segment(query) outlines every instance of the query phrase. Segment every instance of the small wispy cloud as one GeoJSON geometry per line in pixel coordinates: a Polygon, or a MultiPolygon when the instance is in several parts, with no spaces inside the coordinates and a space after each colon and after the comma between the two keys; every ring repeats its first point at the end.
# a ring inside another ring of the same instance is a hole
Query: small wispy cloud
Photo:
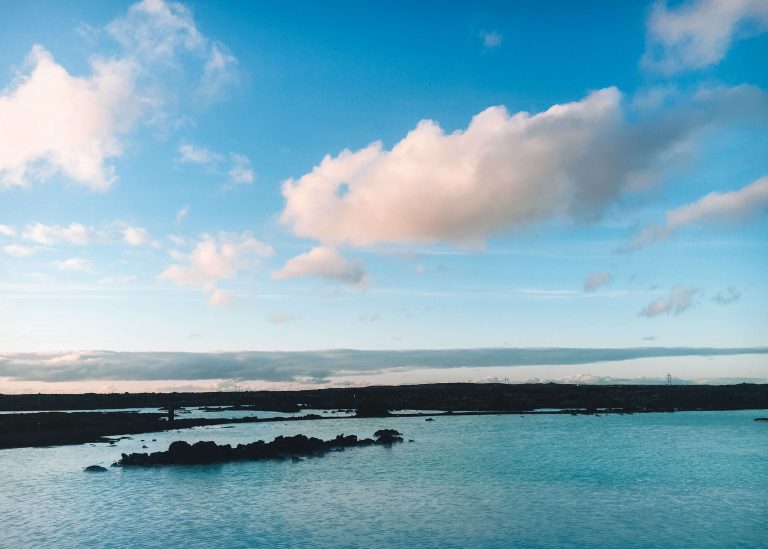
{"type": "Polygon", "coordinates": [[[675,4],[671,9],[665,1],[657,1],[654,5],[647,23],[647,48],[641,62],[645,68],[669,74],[706,67],[717,63],[724,58],[734,40],[768,31],[768,3],[763,0],[694,0],[675,4]]]}
{"type": "Polygon", "coordinates": [[[692,203],[667,211],[665,215],[665,222],[661,224],[651,224],[644,227],[639,233],[619,250],[623,252],[633,251],[655,242],[665,240],[684,228],[691,225],[706,225],[718,223],[742,223],[751,217],[768,209],[768,176],[764,176],[738,190],[724,193],[713,192],[692,203]]]}
{"type": "Polygon", "coordinates": [[[614,277],[609,273],[605,272],[597,272],[587,276],[584,282],[584,291],[589,293],[594,292],[600,288],[610,284],[614,277]]]}
{"type": "Polygon", "coordinates": [[[496,48],[502,45],[503,38],[502,34],[495,30],[491,31],[487,31],[483,30],[485,31],[481,31],[480,36],[482,40],[483,46],[486,48],[496,48]]]}
{"type": "Polygon", "coordinates": [[[183,205],[177,212],[175,218],[176,223],[180,223],[185,220],[188,215],[190,210],[190,206],[188,205],[183,205]]]}
{"type": "Polygon", "coordinates": [[[275,313],[268,318],[269,322],[275,324],[282,324],[296,320],[295,316],[289,314],[279,313],[275,313]]]}
{"type": "Polygon", "coordinates": [[[70,258],[65,260],[52,262],[52,265],[57,269],[61,271],[73,272],[80,271],[87,271],[91,270],[91,263],[87,260],[80,258],[70,258]]]}
{"type": "Polygon", "coordinates": [[[741,293],[736,287],[730,286],[724,290],[720,291],[713,299],[716,303],[723,305],[727,305],[733,303],[737,301],[741,298],[741,293]]]}
{"type": "Polygon", "coordinates": [[[346,259],[334,248],[318,246],[308,252],[301,254],[286,261],[282,268],[272,274],[273,278],[277,280],[305,277],[323,278],[362,288],[366,287],[368,282],[368,274],[360,262],[346,259]]]}
{"type": "Polygon", "coordinates": [[[215,236],[207,234],[202,237],[188,255],[177,251],[172,254],[178,262],[168,267],[160,274],[158,278],[183,286],[197,287],[209,294],[208,303],[213,306],[227,306],[233,301],[228,293],[215,287],[220,280],[233,278],[242,270],[247,268],[257,260],[275,254],[272,247],[255,239],[248,231],[241,233],[222,232],[215,236]]]}
{"type": "Polygon", "coordinates": [[[183,144],[179,146],[178,151],[177,161],[186,164],[192,164],[204,166],[214,165],[223,160],[223,156],[206,148],[188,144],[183,144]]]}
{"type": "Polygon", "coordinates": [[[33,255],[39,251],[39,248],[15,244],[3,246],[3,251],[8,255],[16,257],[25,257],[33,255]]]}
{"type": "Polygon", "coordinates": [[[699,293],[699,289],[683,286],[674,286],[667,295],[657,299],[651,302],[642,309],[639,314],[642,316],[652,318],[664,314],[672,314],[676,316],[687,310],[691,305],[695,296],[699,293]]]}
{"type": "Polygon", "coordinates": [[[247,156],[239,154],[230,153],[231,166],[228,172],[230,182],[237,184],[252,184],[255,179],[255,173],[252,168],[250,160],[247,156]]]}
{"type": "Polygon", "coordinates": [[[212,174],[226,175],[229,185],[249,185],[255,181],[256,175],[249,157],[243,154],[231,152],[227,154],[219,153],[206,148],[188,144],[179,145],[176,161],[182,164],[191,164],[203,167],[212,174]]]}

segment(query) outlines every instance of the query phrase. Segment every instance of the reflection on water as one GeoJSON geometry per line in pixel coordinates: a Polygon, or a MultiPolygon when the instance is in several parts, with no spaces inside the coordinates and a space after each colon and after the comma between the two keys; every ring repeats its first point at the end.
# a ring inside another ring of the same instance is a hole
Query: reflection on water
{"type": "MultiPolygon", "coordinates": [[[[744,547],[765,547],[768,534],[768,427],[751,419],[765,412],[740,411],[593,416],[454,416],[427,422],[422,418],[340,419],[320,422],[243,424],[139,435],[116,443],[0,451],[0,547],[617,547],[744,547]],[[123,452],[164,450],[172,440],[209,440],[232,444],[301,433],[326,438],[342,433],[369,436],[382,427],[398,429],[415,444],[354,449],[300,462],[247,462],[210,466],[161,468],[142,470],[110,468],[107,473],[89,474],[81,470],[91,464],[110,465],[123,452]]],[[[280,414],[247,410],[227,415],[275,416],[280,414]]],[[[204,417],[217,417],[220,413],[200,413],[204,417]]]]}

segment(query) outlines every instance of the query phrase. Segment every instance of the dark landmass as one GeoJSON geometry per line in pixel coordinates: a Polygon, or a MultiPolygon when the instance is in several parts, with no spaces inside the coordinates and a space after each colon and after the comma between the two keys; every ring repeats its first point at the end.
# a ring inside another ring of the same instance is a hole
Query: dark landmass
{"type": "MultiPolygon", "coordinates": [[[[169,393],[53,395],[0,395],[0,410],[71,409],[138,407],[153,407],[178,410],[182,406],[209,406],[214,399],[216,406],[230,409],[301,410],[306,408],[357,411],[356,417],[404,417],[421,414],[390,413],[394,410],[445,410],[444,413],[423,415],[513,414],[534,413],[538,409],[558,409],[547,413],[584,414],[661,412],[706,410],[768,409],[768,384],[749,384],[714,386],[638,386],[620,385],[609,386],[549,384],[434,384],[430,385],[395,386],[278,392],[273,391],[219,393],[169,393]]],[[[175,418],[169,422],[170,413],[102,412],[58,412],[0,414],[0,448],[107,442],[107,437],[213,425],[259,422],[323,420],[337,418],[315,414],[273,418],[175,418]]]]}
{"type": "Polygon", "coordinates": [[[112,465],[122,467],[147,467],[167,465],[192,465],[222,463],[237,461],[298,459],[309,456],[318,457],[330,451],[354,447],[378,445],[389,445],[403,441],[402,435],[397,431],[389,429],[375,431],[374,438],[359,439],[354,435],[339,435],[334,439],[325,441],[317,438],[300,435],[285,437],[279,436],[269,443],[261,440],[248,444],[238,444],[235,448],[228,444],[220,446],[211,441],[201,441],[191,445],[184,441],[174,441],[165,452],[122,454],[122,459],[112,465]]]}
{"type": "Polygon", "coordinates": [[[375,386],[359,388],[340,388],[294,391],[263,391],[184,393],[41,394],[13,395],[0,395],[0,411],[85,410],[133,408],[230,407],[269,411],[296,412],[303,408],[328,409],[347,409],[374,408],[391,410],[502,411],[527,411],[544,408],[620,408],[637,411],[768,409],[768,384],[708,385],[600,385],[544,384],[498,384],[446,383],[396,386],[375,386]]]}

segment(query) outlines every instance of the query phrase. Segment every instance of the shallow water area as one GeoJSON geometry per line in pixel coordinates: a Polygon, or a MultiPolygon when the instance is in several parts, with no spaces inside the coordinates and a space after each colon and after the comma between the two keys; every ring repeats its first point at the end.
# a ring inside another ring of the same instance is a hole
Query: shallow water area
{"type": "Polygon", "coordinates": [[[765,411],[737,411],[587,416],[553,415],[444,416],[427,423],[423,418],[342,418],[320,421],[224,425],[137,435],[114,443],[0,450],[0,547],[547,547],[614,548],[765,547],[768,540],[768,425],[752,421],[765,411]],[[173,440],[206,440],[234,444],[301,433],[326,439],[342,433],[367,437],[380,428],[394,428],[416,442],[383,447],[355,448],[301,461],[246,462],[204,466],[139,469],[108,467],[123,453],[165,450],[173,440]],[[84,473],[83,467],[94,464],[108,466],[107,473],[84,473]]]}

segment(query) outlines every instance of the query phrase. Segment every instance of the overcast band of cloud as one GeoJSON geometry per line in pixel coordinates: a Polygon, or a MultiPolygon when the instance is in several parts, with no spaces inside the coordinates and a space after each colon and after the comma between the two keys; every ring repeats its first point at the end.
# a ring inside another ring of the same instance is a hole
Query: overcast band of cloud
{"type": "Polygon", "coordinates": [[[386,351],[340,350],[293,352],[224,352],[214,353],[89,351],[58,353],[22,353],[0,354],[0,376],[16,381],[38,381],[53,382],[99,380],[195,380],[228,379],[247,381],[293,381],[297,379],[309,379],[320,382],[334,375],[352,372],[374,372],[395,368],[403,369],[530,366],[541,365],[571,365],[661,357],[741,355],[746,354],[768,354],[767,347],[729,348],[494,348],[386,351]]]}

